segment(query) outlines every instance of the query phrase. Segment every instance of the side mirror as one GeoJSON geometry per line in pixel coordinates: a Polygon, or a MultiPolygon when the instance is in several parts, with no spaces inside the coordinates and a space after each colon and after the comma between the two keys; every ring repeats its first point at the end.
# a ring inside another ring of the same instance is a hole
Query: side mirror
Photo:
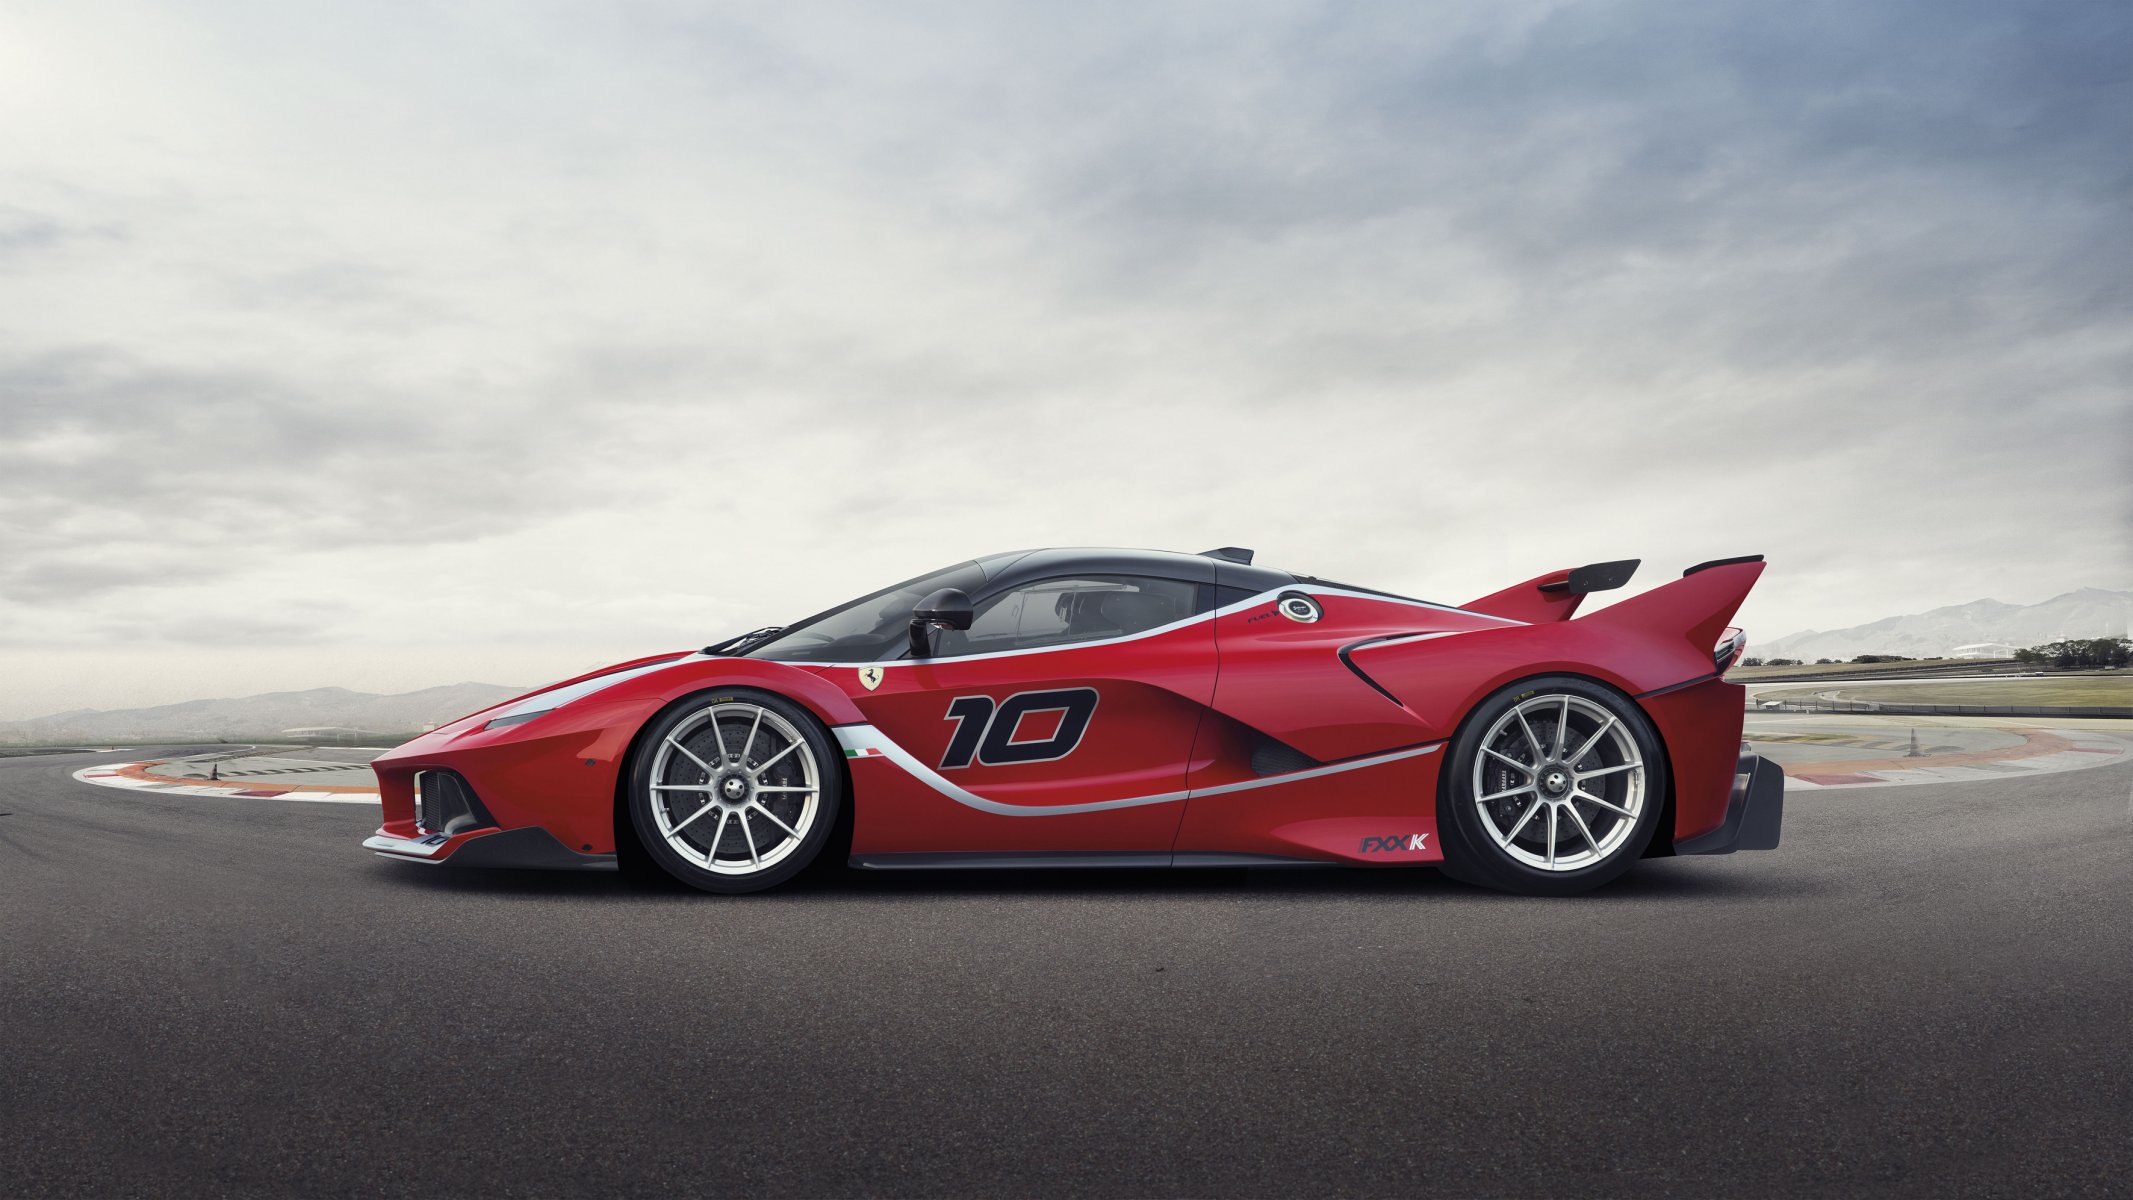
{"type": "Polygon", "coordinates": [[[912,657],[929,658],[934,654],[933,633],[939,629],[967,630],[971,625],[974,613],[971,599],[961,589],[943,588],[925,597],[914,607],[909,628],[912,657]]]}

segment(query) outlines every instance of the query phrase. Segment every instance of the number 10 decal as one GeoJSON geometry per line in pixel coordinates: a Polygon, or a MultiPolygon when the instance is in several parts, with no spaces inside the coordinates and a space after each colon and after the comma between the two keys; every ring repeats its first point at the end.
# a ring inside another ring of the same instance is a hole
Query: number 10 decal
{"type": "Polygon", "coordinates": [[[1006,765],[1057,760],[1070,754],[1083,738],[1098,703],[1098,693],[1091,687],[1017,693],[997,703],[987,695],[958,696],[948,707],[946,718],[958,724],[939,767],[944,770],[970,766],[973,760],[985,765],[1006,765]],[[1017,740],[1017,731],[1027,716],[1058,711],[1058,728],[1048,736],[1017,740]]]}

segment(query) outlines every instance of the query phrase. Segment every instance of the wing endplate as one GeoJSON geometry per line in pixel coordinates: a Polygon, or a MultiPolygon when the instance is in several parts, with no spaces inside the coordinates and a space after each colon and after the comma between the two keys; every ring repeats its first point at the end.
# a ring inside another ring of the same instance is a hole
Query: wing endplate
{"type": "Polygon", "coordinates": [[[1701,564],[1680,578],[1617,603],[1588,617],[1586,621],[1654,636],[1683,638],[1700,650],[1716,646],[1767,565],[1759,555],[1701,564]]]}

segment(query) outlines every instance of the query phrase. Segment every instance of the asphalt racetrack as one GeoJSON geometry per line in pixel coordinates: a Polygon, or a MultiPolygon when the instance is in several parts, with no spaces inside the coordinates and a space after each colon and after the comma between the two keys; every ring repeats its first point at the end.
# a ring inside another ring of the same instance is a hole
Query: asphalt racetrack
{"type": "Polygon", "coordinates": [[[1566,902],[1479,893],[1428,871],[832,875],[792,890],[732,899],[633,885],[616,876],[452,872],[386,862],[358,849],[374,808],[122,792],[70,779],[86,763],[144,758],[144,753],[0,758],[0,1194],[1524,1195],[2128,1195],[2133,1177],[2133,764],[1984,783],[1796,792],[1781,851],[1650,862],[1609,891],[1566,902]]]}

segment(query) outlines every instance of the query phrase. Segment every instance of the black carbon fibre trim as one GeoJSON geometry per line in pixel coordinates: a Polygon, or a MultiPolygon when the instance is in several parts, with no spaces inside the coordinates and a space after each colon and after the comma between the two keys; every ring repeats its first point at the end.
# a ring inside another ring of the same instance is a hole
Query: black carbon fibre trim
{"type": "Polygon", "coordinates": [[[1404,706],[1396,696],[1361,669],[1349,656],[1352,651],[1378,643],[1416,636],[1416,631],[1395,634],[1379,635],[1349,643],[1339,648],[1337,655],[1344,666],[1359,679],[1396,705],[1404,706]]]}
{"type": "Polygon", "coordinates": [[[450,867],[586,870],[611,870],[617,867],[616,855],[580,853],[569,849],[544,828],[529,826],[471,838],[441,863],[450,867]]]}
{"type": "Polygon", "coordinates": [[[1726,812],[1719,827],[1705,834],[1676,843],[1677,855],[1728,854],[1741,850],[1756,851],[1776,849],[1780,846],[1784,797],[1784,775],[1777,763],[1744,750],[1738,761],[1737,772],[1726,812]]]}
{"type": "Polygon", "coordinates": [[[1172,857],[1169,852],[928,852],[851,856],[851,866],[872,870],[927,869],[1053,869],[1066,868],[1103,869],[1170,866],[1172,857]]]}
{"type": "Polygon", "coordinates": [[[1641,700],[1668,694],[1722,678],[1724,671],[1715,671],[1682,682],[1638,694],[1634,698],[1641,700]]]}
{"type": "Polygon", "coordinates": [[[871,870],[968,869],[1106,869],[1172,867],[1318,867],[1340,865],[1326,861],[1270,855],[1212,852],[1002,852],[912,853],[854,856],[849,860],[853,867],[871,870]]]}
{"type": "Polygon", "coordinates": [[[1180,852],[1173,855],[1173,866],[1183,868],[1190,867],[1227,868],[1311,868],[1341,866],[1338,862],[1270,855],[1216,852],[1180,852]]]}
{"type": "Polygon", "coordinates": [[[1684,578],[1707,569],[1722,566],[1761,562],[1765,561],[1764,555],[1756,554],[1708,561],[1697,564],[1686,569],[1683,573],[1684,578]]]}
{"type": "Polygon", "coordinates": [[[1565,579],[1539,585],[1538,590],[1545,592],[1569,592],[1582,595],[1600,591],[1617,589],[1626,585],[1641,564],[1639,558],[1590,564],[1569,570],[1565,579]]]}

